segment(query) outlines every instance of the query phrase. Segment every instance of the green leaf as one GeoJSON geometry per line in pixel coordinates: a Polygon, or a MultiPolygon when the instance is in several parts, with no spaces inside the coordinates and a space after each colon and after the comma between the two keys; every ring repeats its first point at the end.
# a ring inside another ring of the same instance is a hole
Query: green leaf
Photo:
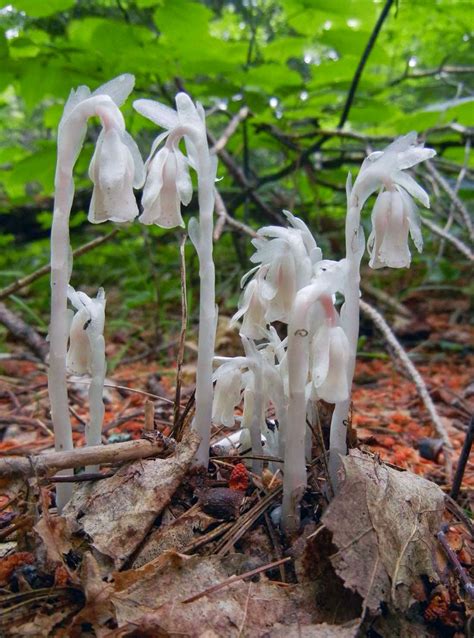
{"type": "Polygon", "coordinates": [[[12,4],[17,10],[25,12],[28,16],[35,18],[39,18],[51,15],[55,13],[67,10],[75,4],[75,0],[12,0],[12,4]]]}

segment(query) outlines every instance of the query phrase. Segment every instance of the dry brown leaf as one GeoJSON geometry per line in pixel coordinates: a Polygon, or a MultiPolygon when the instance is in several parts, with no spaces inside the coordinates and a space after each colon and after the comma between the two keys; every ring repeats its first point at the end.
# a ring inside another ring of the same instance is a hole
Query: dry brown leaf
{"type": "Polygon", "coordinates": [[[342,578],[346,586],[358,592],[365,600],[365,605],[374,613],[379,610],[380,602],[384,601],[397,609],[406,610],[410,604],[412,584],[423,574],[434,582],[439,582],[433,564],[433,557],[436,545],[434,535],[439,529],[444,506],[444,494],[435,484],[409,472],[399,472],[358,451],[354,451],[344,459],[345,481],[323,517],[323,523],[332,531],[333,540],[339,551],[330,558],[336,570],[342,578]]]}
{"type": "Polygon", "coordinates": [[[30,620],[25,623],[12,623],[5,636],[19,636],[22,638],[47,638],[52,635],[54,627],[60,623],[71,614],[71,609],[68,608],[56,611],[45,611],[37,613],[32,620],[30,620]]]}
{"type": "Polygon", "coordinates": [[[215,524],[216,520],[202,512],[198,511],[195,514],[182,516],[168,525],[161,525],[150,533],[134,557],[132,567],[137,568],[155,559],[165,551],[171,549],[180,552],[189,545],[207,529],[210,525],[215,524]]]}
{"type": "Polygon", "coordinates": [[[81,630],[81,623],[91,624],[94,629],[95,635],[100,638],[110,632],[106,625],[109,620],[114,619],[114,609],[110,599],[113,592],[113,585],[104,581],[102,578],[99,566],[92,554],[88,552],[84,556],[81,571],[81,579],[86,600],[86,604],[76,616],[68,629],[68,638],[78,638],[82,635],[81,630]]]}
{"type": "MultiPolygon", "coordinates": [[[[264,579],[257,582],[238,581],[222,589],[206,595],[191,603],[182,603],[181,601],[225,580],[235,572],[235,554],[232,561],[215,556],[207,557],[197,556],[187,557],[171,552],[166,552],[157,561],[131,573],[116,574],[116,592],[112,598],[119,627],[130,623],[137,625],[152,617],[157,626],[173,635],[177,633],[193,638],[212,632],[216,635],[231,638],[243,635],[249,638],[265,636],[276,622],[295,622],[294,602],[289,592],[264,579]]],[[[307,617],[305,623],[312,622],[307,617]]]]}
{"type": "Polygon", "coordinates": [[[64,517],[50,514],[46,511],[33,529],[36,533],[42,542],[46,553],[47,560],[55,564],[57,563],[64,564],[64,557],[72,549],[71,538],[71,531],[68,522],[64,517]]]}
{"type": "Polygon", "coordinates": [[[93,547],[102,554],[112,559],[115,568],[120,568],[142,542],[156,518],[169,502],[173,494],[182,482],[197,449],[198,439],[194,433],[178,445],[174,455],[166,459],[146,459],[133,462],[123,467],[112,477],[78,489],[63,513],[69,520],[78,521],[79,526],[91,539],[93,547]]]}

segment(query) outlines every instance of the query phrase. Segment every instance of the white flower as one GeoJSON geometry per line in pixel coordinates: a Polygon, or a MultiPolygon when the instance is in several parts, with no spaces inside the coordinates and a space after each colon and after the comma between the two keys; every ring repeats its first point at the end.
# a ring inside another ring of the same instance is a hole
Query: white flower
{"type": "Polygon", "coordinates": [[[331,326],[323,325],[318,332],[313,340],[312,349],[313,366],[312,371],[312,381],[319,397],[330,403],[335,403],[347,400],[351,394],[348,379],[348,370],[350,347],[346,334],[340,326],[331,326]]]}
{"type": "Polygon", "coordinates": [[[417,144],[417,134],[413,132],[405,136],[398,138],[382,152],[373,152],[363,163],[350,196],[351,205],[362,207],[369,196],[378,189],[382,187],[372,213],[372,231],[368,241],[368,248],[371,258],[369,265],[373,268],[387,266],[396,268],[409,266],[411,257],[408,245],[408,234],[410,234],[420,253],[423,245],[419,220],[413,198],[418,199],[425,207],[429,208],[429,197],[425,190],[408,174],[404,170],[432,157],[437,153],[432,149],[425,149],[422,144],[417,144]]]}
{"type": "Polygon", "coordinates": [[[423,143],[418,145],[416,132],[411,132],[405,136],[398,138],[383,151],[373,152],[365,159],[352,189],[351,198],[361,209],[369,196],[381,187],[391,191],[396,184],[421,202],[425,207],[429,207],[429,195],[417,183],[412,177],[402,171],[431,158],[437,153],[432,149],[423,147],[423,143]]]}
{"type": "Polygon", "coordinates": [[[90,374],[93,357],[93,351],[95,342],[103,337],[105,318],[105,294],[103,288],[99,288],[96,298],[90,298],[85,292],[76,292],[73,287],[68,286],[68,297],[77,312],[73,316],[70,328],[69,339],[69,348],[67,354],[66,366],[70,373],[79,375],[90,374]]]}
{"type": "Polygon", "coordinates": [[[214,393],[214,398],[212,412],[212,418],[214,423],[223,425],[227,427],[232,427],[235,421],[234,410],[236,406],[240,403],[241,396],[242,373],[239,365],[241,358],[238,357],[221,366],[214,375],[216,382],[214,393]]]}
{"type": "Polygon", "coordinates": [[[265,314],[267,309],[267,302],[263,297],[261,291],[261,280],[258,276],[248,283],[239,301],[239,309],[232,317],[231,322],[233,323],[243,317],[240,334],[252,339],[261,339],[267,335],[265,314]]]}
{"type": "Polygon", "coordinates": [[[147,167],[147,177],[143,193],[142,203],[144,211],[139,220],[146,225],[154,223],[164,228],[172,228],[176,226],[185,226],[181,214],[181,204],[188,205],[192,197],[192,184],[186,159],[179,149],[164,147],[152,158],[147,167]]]}
{"type": "Polygon", "coordinates": [[[89,211],[88,220],[93,223],[100,223],[105,221],[124,222],[133,220],[138,214],[138,208],[133,190],[134,187],[139,188],[143,183],[143,163],[137,147],[132,139],[125,131],[121,131],[115,128],[101,131],[97,142],[96,148],[89,167],[89,175],[94,185],[89,211]]]}
{"type": "Polygon", "coordinates": [[[73,167],[82,146],[89,117],[96,116],[100,118],[103,128],[98,138],[95,151],[89,169],[89,174],[94,186],[89,213],[89,222],[98,223],[108,220],[122,222],[131,220],[139,213],[132,188],[140,188],[144,181],[144,165],[136,143],[126,131],[124,120],[119,108],[127,98],[134,86],[134,77],[129,74],[124,74],[106,83],[91,93],[88,87],[82,86],[72,91],[66,103],[58,131],[58,160],[57,175],[64,172],[72,172],[73,167]]]}
{"type": "MultiPolygon", "coordinates": [[[[145,224],[155,224],[167,228],[184,225],[181,213],[181,204],[188,205],[192,197],[192,185],[188,165],[198,170],[198,155],[196,149],[196,143],[207,145],[204,110],[200,104],[195,105],[186,93],[179,93],[176,97],[176,111],[153,100],[141,99],[134,102],[134,108],[143,115],[166,130],[155,139],[146,165],[147,173],[142,202],[144,211],[139,220],[145,224]],[[184,137],[187,153],[187,159],[178,148],[180,137],[184,137]],[[165,147],[158,151],[160,144],[168,139],[165,147]]],[[[213,170],[217,165],[213,159],[213,170]]]]}
{"type": "Polygon", "coordinates": [[[410,196],[402,189],[397,188],[392,191],[383,191],[378,195],[372,214],[372,231],[368,240],[368,247],[371,258],[369,264],[374,269],[386,266],[394,268],[410,267],[411,258],[408,244],[409,232],[419,252],[422,251],[423,243],[420,226],[420,222],[415,204],[410,196]]]}

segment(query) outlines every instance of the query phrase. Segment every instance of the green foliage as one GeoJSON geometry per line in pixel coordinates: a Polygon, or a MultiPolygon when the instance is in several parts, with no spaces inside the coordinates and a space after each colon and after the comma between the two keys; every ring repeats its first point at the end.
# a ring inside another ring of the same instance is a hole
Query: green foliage
{"type": "MultiPolygon", "coordinates": [[[[253,116],[228,140],[227,149],[266,205],[276,212],[286,207],[307,218],[318,233],[325,231],[321,244],[337,256],[341,253],[346,171],[356,169],[368,146],[354,137],[320,137],[320,131],[337,127],[360,58],[384,4],[370,0],[137,0],[14,0],[0,12],[0,159],[0,219],[6,233],[0,236],[0,285],[4,285],[46,263],[54,178],[56,130],[69,89],[83,83],[93,88],[125,70],[136,75],[135,97],[150,97],[168,102],[181,85],[207,108],[209,128],[216,137],[243,105],[249,106],[253,116]],[[303,152],[319,140],[321,146],[300,165],[303,152]],[[282,167],[295,168],[280,175],[282,167]]],[[[472,124],[472,99],[466,71],[474,65],[474,54],[467,20],[472,4],[459,0],[440,0],[420,3],[402,0],[391,11],[364,68],[344,130],[372,136],[394,136],[414,129],[427,132],[428,142],[438,149],[447,178],[453,182],[465,159],[465,136],[444,127],[453,123],[464,128],[472,124]]],[[[158,315],[157,321],[179,320],[179,264],[176,233],[136,226],[121,230],[119,238],[76,261],[73,284],[88,288],[121,286],[114,317],[119,322],[138,306],[158,315]]],[[[228,313],[237,296],[239,275],[249,249],[247,239],[226,231],[216,247],[219,302],[228,313]]],[[[86,173],[97,131],[92,125],[76,169],[79,202],[71,221],[74,246],[108,229],[90,227],[84,219],[91,186],[86,173]]],[[[253,225],[270,222],[221,162],[219,169],[220,189],[230,214],[253,225]]],[[[123,109],[128,126],[146,156],[157,130],[132,110],[130,99],[123,109]]],[[[456,278],[457,268],[447,257],[422,270],[435,281],[456,278]]],[[[41,279],[23,297],[40,312],[47,312],[48,282],[41,279]]],[[[197,263],[191,248],[187,252],[191,312],[196,313],[197,263]]],[[[446,217],[448,204],[441,198],[437,209],[446,217]]],[[[472,181],[459,195],[472,198],[472,181]]],[[[371,142],[372,148],[386,144],[386,139],[371,142]]],[[[189,212],[197,212],[194,199],[189,212]]]]}

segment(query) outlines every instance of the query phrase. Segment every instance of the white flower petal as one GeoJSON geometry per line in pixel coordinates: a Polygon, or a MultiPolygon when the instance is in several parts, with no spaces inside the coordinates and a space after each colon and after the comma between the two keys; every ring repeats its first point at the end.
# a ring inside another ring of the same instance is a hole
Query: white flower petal
{"type": "Polygon", "coordinates": [[[404,151],[398,153],[397,160],[397,165],[400,170],[407,169],[423,161],[430,159],[436,155],[436,150],[429,148],[424,148],[421,144],[416,146],[413,146],[404,151]]]}
{"type": "Polygon", "coordinates": [[[173,109],[153,100],[147,99],[141,99],[134,101],[133,106],[137,112],[152,121],[159,126],[166,129],[170,129],[176,127],[179,122],[177,112],[173,109]]]}
{"type": "Polygon", "coordinates": [[[126,100],[134,88],[135,78],[132,74],[123,74],[109,81],[102,85],[93,92],[91,96],[103,95],[107,95],[114,101],[117,106],[121,106],[126,100]]]}
{"type": "Polygon", "coordinates": [[[392,192],[392,200],[390,212],[388,216],[386,232],[379,251],[380,261],[385,265],[392,268],[398,268],[409,267],[411,259],[408,243],[409,224],[406,216],[402,198],[398,191],[392,192]]]}
{"type": "Polygon", "coordinates": [[[329,362],[327,375],[321,385],[317,386],[317,394],[324,400],[330,403],[335,403],[347,400],[350,394],[350,390],[348,380],[348,369],[350,346],[346,335],[344,331],[340,326],[330,328],[328,337],[329,343],[329,362]]]}
{"type": "Polygon", "coordinates": [[[405,215],[408,220],[410,235],[419,253],[421,253],[423,249],[423,240],[421,228],[421,220],[416,206],[413,200],[407,192],[400,188],[400,192],[404,205],[405,215]]]}
{"type": "Polygon", "coordinates": [[[146,174],[143,160],[137,144],[127,131],[122,132],[122,140],[128,149],[133,159],[134,165],[134,174],[133,187],[138,189],[144,185],[146,174]]]}
{"type": "Polygon", "coordinates": [[[192,181],[189,172],[188,164],[183,154],[177,149],[174,153],[176,157],[177,167],[177,173],[176,182],[177,188],[181,202],[186,206],[189,204],[192,198],[193,190],[192,181]]]}
{"type": "Polygon", "coordinates": [[[398,171],[393,175],[394,182],[410,193],[410,195],[420,201],[426,208],[430,207],[429,197],[427,193],[409,174],[398,171]]]}

